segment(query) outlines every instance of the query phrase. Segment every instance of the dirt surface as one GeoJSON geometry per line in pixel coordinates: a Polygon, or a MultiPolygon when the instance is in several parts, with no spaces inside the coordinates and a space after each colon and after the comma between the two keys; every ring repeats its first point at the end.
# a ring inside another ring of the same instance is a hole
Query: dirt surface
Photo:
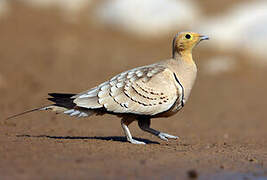
{"type": "Polygon", "coordinates": [[[120,119],[114,116],[109,115],[78,119],[46,112],[38,112],[10,120],[4,120],[7,116],[33,108],[48,104],[47,93],[52,92],[78,93],[92,87],[125,70],[152,63],[159,60],[170,57],[170,51],[172,35],[158,39],[152,40],[137,39],[85,21],[74,24],[70,24],[62,20],[57,11],[37,10],[13,5],[11,14],[0,21],[0,92],[1,96],[0,109],[0,179],[138,179],[245,179],[267,179],[267,123],[266,118],[267,96],[266,69],[252,66],[248,62],[253,61],[244,55],[237,55],[239,64],[235,72],[212,75],[203,72],[201,68],[207,59],[221,52],[210,52],[204,42],[195,50],[194,55],[199,68],[199,75],[189,101],[181,112],[169,119],[154,119],[151,127],[179,136],[180,140],[172,140],[165,142],[140,130],[135,123],[129,127],[134,137],[139,138],[148,143],[147,145],[133,145],[125,141],[120,124],[120,119]]]}

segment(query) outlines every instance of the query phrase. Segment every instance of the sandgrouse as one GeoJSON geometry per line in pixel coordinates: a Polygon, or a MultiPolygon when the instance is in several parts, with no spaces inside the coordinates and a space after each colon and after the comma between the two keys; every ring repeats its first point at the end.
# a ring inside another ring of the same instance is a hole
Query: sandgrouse
{"type": "Polygon", "coordinates": [[[177,139],[178,137],[161,132],[154,129],[150,128],[151,118],[164,117],[168,117],[173,115],[179,111],[185,104],[189,96],[197,75],[197,68],[192,56],[192,50],[200,41],[209,39],[208,37],[192,32],[182,32],[175,35],[172,44],[172,58],[150,65],[139,67],[120,73],[109,80],[87,91],[77,94],[72,94],[50,93],[51,98],[47,98],[55,104],[44,107],[31,110],[12,116],[11,118],[30,112],[38,110],[51,110],[58,113],[62,112],[71,116],[84,117],[90,116],[94,114],[98,114],[102,115],[106,113],[116,115],[122,118],[121,123],[122,128],[126,136],[128,141],[134,144],[146,144],[143,142],[133,139],[128,127],[133,121],[137,120],[138,124],[141,129],[158,137],[163,140],[173,139],[177,139]]]}

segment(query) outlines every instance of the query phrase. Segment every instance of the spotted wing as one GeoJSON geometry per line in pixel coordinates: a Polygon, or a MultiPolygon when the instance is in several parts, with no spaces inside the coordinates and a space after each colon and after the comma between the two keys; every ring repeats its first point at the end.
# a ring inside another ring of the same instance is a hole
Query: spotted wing
{"type": "Polygon", "coordinates": [[[182,103],[182,88],[177,82],[173,73],[167,68],[163,66],[158,64],[153,64],[155,65],[146,66],[133,69],[129,71],[124,72],[114,77],[110,80],[86,92],[77,95],[72,98],[75,98],[73,102],[79,107],[81,107],[90,109],[105,108],[107,111],[117,113],[130,113],[142,115],[155,115],[169,110],[177,101],[182,103]]]}

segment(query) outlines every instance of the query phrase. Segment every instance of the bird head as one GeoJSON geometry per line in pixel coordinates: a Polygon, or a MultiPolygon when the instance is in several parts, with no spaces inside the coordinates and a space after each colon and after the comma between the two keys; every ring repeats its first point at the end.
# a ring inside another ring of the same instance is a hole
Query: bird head
{"type": "Polygon", "coordinates": [[[176,34],[176,35],[173,40],[173,45],[172,49],[173,57],[174,58],[176,53],[181,54],[179,55],[186,53],[191,53],[193,48],[201,41],[203,40],[207,40],[210,38],[207,36],[201,35],[197,33],[191,32],[183,32],[176,34]]]}

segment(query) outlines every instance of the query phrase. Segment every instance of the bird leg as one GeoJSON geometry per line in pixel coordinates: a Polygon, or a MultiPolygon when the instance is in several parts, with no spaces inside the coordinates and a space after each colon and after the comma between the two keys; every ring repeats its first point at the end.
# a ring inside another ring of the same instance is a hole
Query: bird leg
{"type": "Polygon", "coordinates": [[[126,135],[128,141],[133,144],[147,144],[141,141],[138,141],[132,138],[132,136],[128,127],[128,125],[130,125],[135,119],[123,117],[121,121],[122,128],[125,134],[125,137],[126,135]]]}
{"type": "Polygon", "coordinates": [[[151,121],[149,117],[142,117],[140,118],[139,116],[138,123],[139,127],[143,130],[156,136],[163,140],[168,141],[168,138],[173,139],[178,139],[178,137],[176,136],[170,135],[166,133],[161,132],[154,129],[150,128],[151,121]]]}

